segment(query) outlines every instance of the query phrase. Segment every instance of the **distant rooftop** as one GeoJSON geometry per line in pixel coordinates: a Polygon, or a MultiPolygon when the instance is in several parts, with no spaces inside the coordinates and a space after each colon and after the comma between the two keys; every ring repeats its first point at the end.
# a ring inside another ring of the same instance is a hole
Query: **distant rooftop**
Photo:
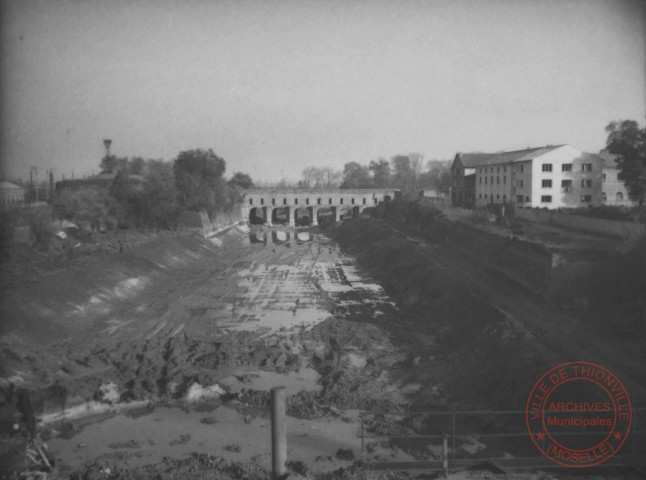
{"type": "Polygon", "coordinates": [[[516,162],[528,160],[565,146],[565,145],[546,146],[506,152],[488,153],[460,153],[459,157],[465,168],[472,168],[483,165],[498,164],[516,162]]]}
{"type": "Polygon", "coordinates": [[[0,189],[23,189],[23,187],[19,186],[9,182],[2,181],[1,183],[0,181],[0,189]]]}
{"type": "Polygon", "coordinates": [[[395,191],[399,191],[399,189],[393,188],[357,188],[359,189],[352,188],[348,189],[316,188],[311,189],[299,188],[261,188],[257,189],[251,189],[245,190],[245,194],[319,194],[323,192],[337,194],[341,194],[353,192],[366,193],[387,193],[395,191]]]}

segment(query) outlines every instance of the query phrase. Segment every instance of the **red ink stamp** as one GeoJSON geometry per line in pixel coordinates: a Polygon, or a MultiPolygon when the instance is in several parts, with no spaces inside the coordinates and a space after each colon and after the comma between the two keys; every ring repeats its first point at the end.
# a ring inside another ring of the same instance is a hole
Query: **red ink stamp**
{"type": "Polygon", "coordinates": [[[605,368],[589,362],[571,362],[554,367],[542,376],[531,391],[526,408],[526,418],[528,430],[534,444],[549,459],[561,465],[573,467],[588,467],[604,462],[618,451],[626,440],[632,422],[632,410],[628,393],[618,378],[605,368]]]}

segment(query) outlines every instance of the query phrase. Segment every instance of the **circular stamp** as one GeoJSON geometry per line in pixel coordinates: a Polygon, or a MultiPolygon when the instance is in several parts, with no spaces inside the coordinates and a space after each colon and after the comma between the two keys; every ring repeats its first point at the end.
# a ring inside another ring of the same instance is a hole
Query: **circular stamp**
{"type": "Polygon", "coordinates": [[[526,420],[529,433],[534,444],[547,458],[561,465],[572,467],[588,467],[604,462],[618,451],[626,440],[632,421],[632,409],[627,391],[617,377],[608,370],[598,365],[587,362],[571,362],[554,367],[542,376],[534,386],[528,398],[526,409],[526,420]]]}

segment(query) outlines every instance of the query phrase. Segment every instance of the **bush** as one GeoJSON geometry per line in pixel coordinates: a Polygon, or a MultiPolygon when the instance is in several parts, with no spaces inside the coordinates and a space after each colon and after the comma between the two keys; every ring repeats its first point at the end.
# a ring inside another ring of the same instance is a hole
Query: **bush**
{"type": "Polygon", "coordinates": [[[633,216],[636,212],[635,209],[619,206],[613,206],[603,205],[601,206],[593,206],[586,208],[585,207],[581,208],[559,209],[559,211],[570,214],[588,217],[595,218],[619,221],[626,221],[630,222],[633,221],[633,216]]]}

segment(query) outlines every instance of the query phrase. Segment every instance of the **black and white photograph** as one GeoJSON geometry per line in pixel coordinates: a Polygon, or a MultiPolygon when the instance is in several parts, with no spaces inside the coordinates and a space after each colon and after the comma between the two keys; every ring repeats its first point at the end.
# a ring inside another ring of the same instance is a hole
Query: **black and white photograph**
{"type": "Polygon", "coordinates": [[[431,480],[646,480],[646,1],[631,0],[0,0],[0,480],[431,480]]]}

